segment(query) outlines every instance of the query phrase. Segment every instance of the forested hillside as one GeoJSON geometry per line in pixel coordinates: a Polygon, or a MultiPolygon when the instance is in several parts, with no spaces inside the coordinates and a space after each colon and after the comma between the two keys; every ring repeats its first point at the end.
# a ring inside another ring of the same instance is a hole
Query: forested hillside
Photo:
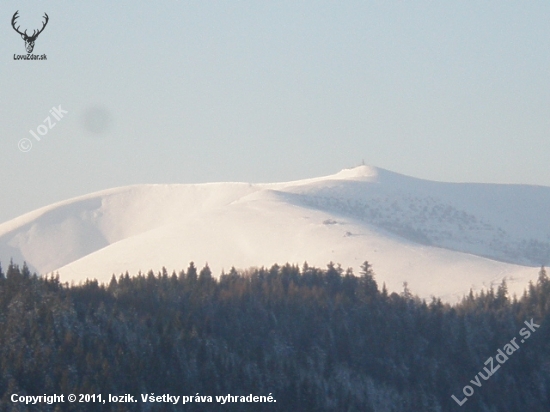
{"type": "Polygon", "coordinates": [[[91,281],[81,285],[63,285],[55,277],[38,277],[12,263],[0,274],[0,411],[123,411],[208,411],[429,411],[550,411],[550,282],[544,269],[522,297],[509,297],[504,283],[495,291],[465,297],[461,303],[451,307],[435,299],[430,302],[421,301],[406,288],[398,295],[378,286],[372,269],[366,261],[359,276],[330,263],[326,269],[285,265],[223,274],[217,280],[206,267],[199,271],[193,264],[180,273],[150,272],[146,275],[114,277],[108,286],[91,281]],[[28,406],[9,400],[14,395],[74,394],[133,395],[140,401],[127,405],[86,403],[28,406]],[[196,395],[272,395],[277,403],[186,404],[142,403],[141,394],[196,395]],[[519,346],[491,377],[486,359],[495,356],[515,337],[519,346]],[[538,326],[522,344],[518,342],[530,319],[538,326]],[[480,371],[488,380],[476,378],[481,386],[471,383],[480,371]],[[475,391],[468,397],[462,391],[467,384],[475,391]],[[451,395],[466,402],[460,407],[451,395]]]}

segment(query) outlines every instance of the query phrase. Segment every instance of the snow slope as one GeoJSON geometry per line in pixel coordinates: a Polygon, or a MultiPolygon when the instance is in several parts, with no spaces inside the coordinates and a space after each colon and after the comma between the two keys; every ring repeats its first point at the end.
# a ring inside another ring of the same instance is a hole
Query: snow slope
{"type": "Polygon", "coordinates": [[[0,261],[26,261],[32,269],[42,273],[58,271],[63,281],[76,282],[90,278],[106,281],[115,273],[157,270],[164,266],[170,271],[184,269],[192,260],[201,268],[207,261],[215,275],[234,266],[240,268],[286,262],[324,266],[331,260],[356,271],[365,259],[372,263],[379,283],[386,282],[390,291],[401,291],[405,280],[413,292],[425,297],[436,296],[453,301],[472,289],[476,290],[496,284],[507,277],[510,290],[521,293],[528,281],[536,279],[539,266],[550,260],[550,188],[520,185],[461,184],[426,181],[367,166],[360,166],[325,177],[275,184],[221,183],[186,185],[139,185],[112,189],[65,201],[37,210],[0,225],[0,261]]]}

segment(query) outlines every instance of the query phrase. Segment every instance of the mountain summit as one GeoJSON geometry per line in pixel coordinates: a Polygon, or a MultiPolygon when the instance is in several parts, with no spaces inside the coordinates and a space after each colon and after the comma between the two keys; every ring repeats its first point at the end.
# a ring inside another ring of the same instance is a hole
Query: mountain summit
{"type": "Polygon", "coordinates": [[[539,266],[548,264],[550,257],[550,188],[537,186],[432,182],[414,178],[373,167],[360,166],[328,176],[290,182],[265,184],[232,183],[137,185],[101,191],[44,207],[0,225],[0,261],[27,262],[30,268],[40,273],[58,271],[62,281],[80,281],[91,277],[105,282],[113,275],[128,271],[133,274],[163,267],[180,270],[193,260],[199,267],[207,262],[215,275],[232,267],[269,266],[274,263],[292,263],[322,266],[330,261],[354,268],[356,274],[363,261],[368,260],[373,266],[379,282],[385,282],[390,290],[400,292],[405,280],[412,291],[423,297],[437,296],[453,301],[467,292],[491,286],[506,278],[511,291],[521,292],[529,280],[536,279],[539,266]]]}

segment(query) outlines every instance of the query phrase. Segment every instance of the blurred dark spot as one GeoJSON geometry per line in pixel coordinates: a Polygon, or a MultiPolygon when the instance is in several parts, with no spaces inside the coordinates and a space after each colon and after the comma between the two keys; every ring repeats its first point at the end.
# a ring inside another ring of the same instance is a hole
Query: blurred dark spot
{"type": "Polygon", "coordinates": [[[85,110],[82,119],[82,124],[84,129],[95,134],[103,134],[107,132],[111,127],[113,122],[111,113],[108,109],[102,106],[93,106],[85,110]]]}

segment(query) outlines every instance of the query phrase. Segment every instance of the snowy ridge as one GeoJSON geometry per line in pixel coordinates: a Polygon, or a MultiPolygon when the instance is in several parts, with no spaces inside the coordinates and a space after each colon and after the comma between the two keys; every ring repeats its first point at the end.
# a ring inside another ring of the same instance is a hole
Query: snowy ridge
{"type": "Polygon", "coordinates": [[[416,242],[474,254],[508,262],[536,266],[547,265],[550,259],[550,221],[547,212],[550,201],[550,188],[524,185],[470,184],[443,183],[424,181],[381,170],[376,185],[350,183],[329,187],[309,188],[305,190],[289,189],[287,196],[294,201],[312,207],[355,218],[416,242]]]}
{"type": "Polygon", "coordinates": [[[107,282],[113,273],[159,270],[163,265],[169,270],[180,270],[193,260],[199,267],[208,262],[215,275],[234,266],[241,268],[287,262],[323,266],[331,260],[356,271],[365,259],[373,264],[379,282],[386,282],[390,290],[401,292],[403,282],[407,281],[411,290],[423,297],[439,296],[447,300],[455,300],[469,291],[491,286],[507,277],[510,290],[521,293],[529,280],[536,279],[538,266],[549,263],[550,255],[550,188],[524,185],[462,184],[426,181],[367,166],[361,166],[329,176],[284,183],[264,184],[228,183],[153,185],[138,185],[106,190],[47,206],[0,225],[0,260],[6,264],[11,257],[17,262],[26,261],[32,269],[42,273],[58,271],[63,281],[80,281],[91,277],[107,282]]]}

